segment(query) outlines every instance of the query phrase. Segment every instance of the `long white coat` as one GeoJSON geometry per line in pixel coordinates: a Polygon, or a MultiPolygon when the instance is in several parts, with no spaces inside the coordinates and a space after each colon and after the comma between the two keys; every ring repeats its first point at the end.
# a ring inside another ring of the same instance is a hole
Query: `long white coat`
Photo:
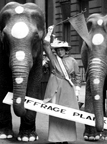
{"type": "MultiPolygon", "coordinates": [[[[65,80],[63,73],[61,69],[57,60],[56,56],[53,54],[48,53],[50,59],[53,67],[54,68],[51,75],[50,76],[47,87],[44,100],[50,101],[53,103],[55,103],[63,106],[70,107],[76,109],[78,109],[78,105],[76,97],[74,91],[73,87],[71,86],[67,80],[65,80]]],[[[48,141],[51,142],[61,142],[66,141],[70,142],[75,141],[77,137],[76,132],[76,127],[75,122],[62,119],[50,116],[49,117],[49,126],[48,141]]],[[[65,56],[62,60],[69,74],[76,73],[74,74],[78,74],[78,66],[76,60],[74,59],[70,56],[65,56]]]]}

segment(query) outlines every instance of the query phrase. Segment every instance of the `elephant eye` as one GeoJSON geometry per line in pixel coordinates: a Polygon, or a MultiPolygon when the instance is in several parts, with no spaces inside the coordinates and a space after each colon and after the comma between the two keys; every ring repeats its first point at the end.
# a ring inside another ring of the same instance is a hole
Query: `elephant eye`
{"type": "Polygon", "coordinates": [[[39,39],[39,35],[38,32],[35,32],[34,35],[34,39],[37,40],[39,39]]]}
{"type": "Polygon", "coordinates": [[[89,22],[87,23],[88,31],[90,31],[92,27],[92,22],[89,22]]]}

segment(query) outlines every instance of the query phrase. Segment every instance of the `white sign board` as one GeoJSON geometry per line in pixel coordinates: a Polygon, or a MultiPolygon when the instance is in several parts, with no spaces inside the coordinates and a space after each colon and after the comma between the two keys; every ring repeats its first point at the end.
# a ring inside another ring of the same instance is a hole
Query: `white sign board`
{"type": "MultiPolygon", "coordinates": [[[[71,120],[69,121],[74,121],[80,123],[92,126],[95,126],[95,118],[94,114],[89,113],[82,111],[74,109],[59,105],[51,103],[45,103],[41,100],[36,99],[32,98],[26,96],[25,98],[25,102],[24,104],[25,108],[30,110],[39,112],[45,114],[64,119],[71,120]]],[[[11,105],[12,105],[13,101],[13,93],[8,92],[6,96],[3,101],[3,103],[5,103],[11,105]]],[[[107,129],[107,118],[104,118],[104,129],[107,129]]]]}

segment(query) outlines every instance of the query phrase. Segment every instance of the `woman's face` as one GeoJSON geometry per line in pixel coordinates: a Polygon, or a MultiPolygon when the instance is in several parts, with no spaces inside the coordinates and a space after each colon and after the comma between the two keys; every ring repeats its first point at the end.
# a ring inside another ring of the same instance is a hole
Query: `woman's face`
{"type": "Polygon", "coordinates": [[[61,48],[57,48],[56,51],[57,55],[62,58],[63,57],[65,56],[66,52],[64,48],[62,46],[61,48]]]}

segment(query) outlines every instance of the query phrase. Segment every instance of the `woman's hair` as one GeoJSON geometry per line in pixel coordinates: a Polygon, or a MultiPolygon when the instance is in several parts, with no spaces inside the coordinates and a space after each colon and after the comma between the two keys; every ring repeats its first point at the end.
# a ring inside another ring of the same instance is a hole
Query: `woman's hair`
{"type": "Polygon", "coordinates": [[[63,48],[67,54],[69,50],[68,47],[60,47],[58,48],[53,49],[57,52],[58,49],[63,48]]]}

